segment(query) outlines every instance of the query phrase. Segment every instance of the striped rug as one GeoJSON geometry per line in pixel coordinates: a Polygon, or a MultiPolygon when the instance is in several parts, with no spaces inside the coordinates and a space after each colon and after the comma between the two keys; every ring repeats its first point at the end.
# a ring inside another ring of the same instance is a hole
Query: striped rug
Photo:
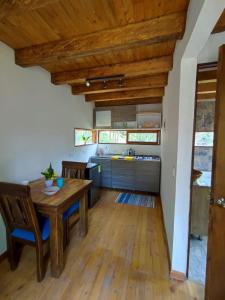
{"type": "Polygon", "coordinates": [[[141,206],[150,208],[154,208],[155,206],[155,196],[137,194],[127,193],[120,193],[115,202],[117,203],[124,204],[132,205],[137,206],[141,206]]]}

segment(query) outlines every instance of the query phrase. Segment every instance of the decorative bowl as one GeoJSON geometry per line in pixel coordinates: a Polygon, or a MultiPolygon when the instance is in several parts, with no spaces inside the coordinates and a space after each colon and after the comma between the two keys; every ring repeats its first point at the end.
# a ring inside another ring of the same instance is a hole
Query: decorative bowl
{"type": "Polygon", "coordinates": [[[47,196],[51,196],[57,193],[60,189],[58,186],[49,186],[51,187],[46,187],[44,190],[44,194],[49,195],[47,196]]]}

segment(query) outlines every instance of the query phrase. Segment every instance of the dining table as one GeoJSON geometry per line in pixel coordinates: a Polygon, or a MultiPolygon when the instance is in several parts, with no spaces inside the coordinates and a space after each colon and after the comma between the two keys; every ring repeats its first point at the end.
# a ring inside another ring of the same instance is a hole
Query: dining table
{"type": "Polygon", "coordinates": [[[30,183],[31,193],[31,197],[36,209],[41,215],[49,217],[50,223],[50,251],[51,269],[51,273],[52,277],[58,278],[61,274],[64,268],[65,262],[64,256],[63,241],[63,214],[74,202],[79,201],[79,233],[81,237],[87,236],[88,228],[88,207],[87,203],[88,195],[88,191],[90,188],[92,182],[91,180],[75,179],[64,178],[64,185],[58,192],[53,195],[49,196],[44,193],[45,186],[44,185],[44,180],[40,179],[30,183]]]}

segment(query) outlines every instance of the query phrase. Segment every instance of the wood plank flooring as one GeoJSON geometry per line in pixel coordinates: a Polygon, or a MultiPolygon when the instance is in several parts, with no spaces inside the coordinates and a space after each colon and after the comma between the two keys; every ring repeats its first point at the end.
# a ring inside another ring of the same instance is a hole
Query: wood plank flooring
{"type": "Polygon", "coordinates": [[[30,247],[25,247],[17,271],[11,272],[7,261],[0,263],[0,299],[33,300],[58,300],[97,299],[105,300],[112,299],[169,300],[198,300],[203,299],[203,287],[188,281],[181,283],[169,280],[168,262],[165,243],[163,237],[163,228],[159,201],[154,209],[138,207],[115,203],[118,191],[103,190],[101,199],[95,207],[89,211],[89,232],[85,238],[80,238],[78,232],[78,224],[76,224],[71,233],[71,241],[66,253],[66,265],[64,271],[59,279],[51,278],[49,265],[45,280],[40,283],[36,283],[35,250],[30,247]]]}

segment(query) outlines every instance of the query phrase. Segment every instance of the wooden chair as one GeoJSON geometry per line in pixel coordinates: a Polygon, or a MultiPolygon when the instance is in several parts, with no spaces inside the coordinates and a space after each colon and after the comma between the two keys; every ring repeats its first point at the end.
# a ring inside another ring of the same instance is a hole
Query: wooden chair
{"type": "Polygon", "coordinates": [[[31,198],[29,186],[23,185],[0,182],[0,211],[6,226],[8,247],[8,254],[11,270],[15,270],[17,268],[21,251],[18,251],[20,245],[27,244],[36,247],[37,276],[37,280],[41,281],[44,277],[46,271],[46,267],[44,253],[44,243],[49,239],[50,233],[49,219],[43,217],[38,221],[37,215],[31,198]]]}
{"type": "MultiPolygon", "coordinates": [[[[72,161],[62,161],[62,177],[76,179],[74,178],[81,179],[85,179],[85,172],[87,165],[87,163],[76,162],[72,161]]],[[[64,214],[62,219],[66,220],[64,223],[64,231],[65,241],[66,245],[69,244],[69,218],[79,210],[79,204],[78,202],[74,202],[64,214]]]]}
{"type": "Polygon", "coordinates": [[[78,162],[68,161],[62,161],[62,177],[67,178],[72,178],[85,179],[85,172],[87,165],[87,163],[78,162]]]}

